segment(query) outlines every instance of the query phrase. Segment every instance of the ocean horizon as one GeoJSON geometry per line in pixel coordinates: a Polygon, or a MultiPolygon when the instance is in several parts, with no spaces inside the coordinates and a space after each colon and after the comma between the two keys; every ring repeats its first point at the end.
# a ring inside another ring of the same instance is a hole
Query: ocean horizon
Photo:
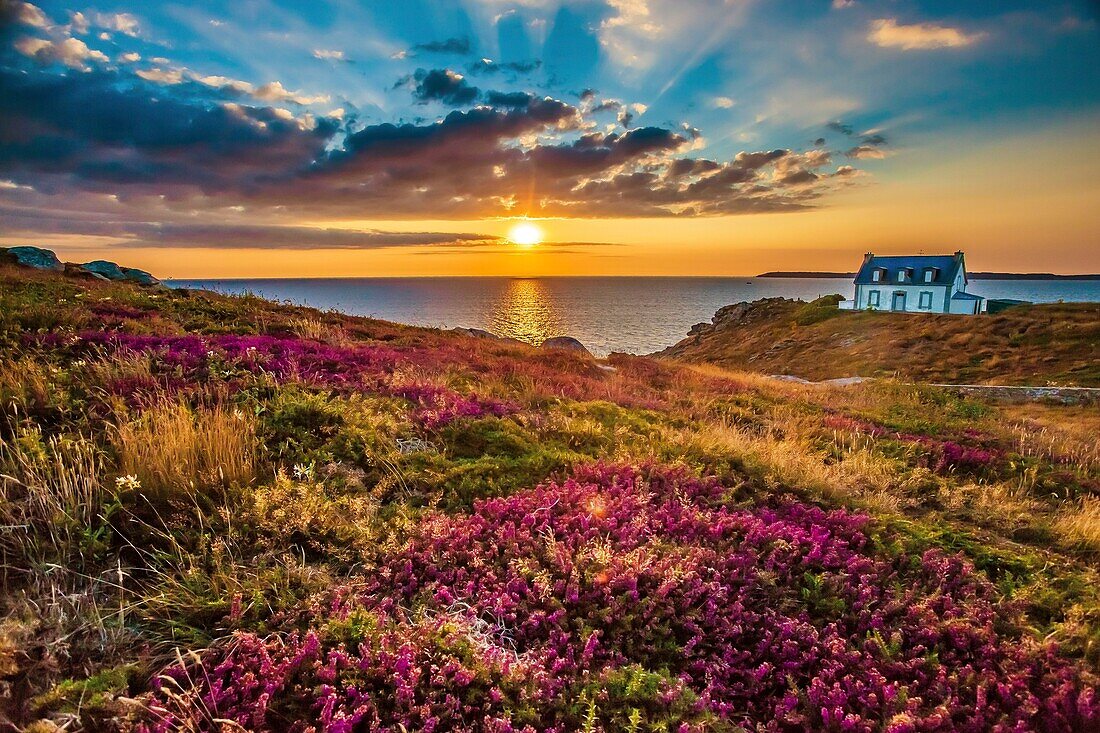
{"type": "MultiPolygon", "coordinates": [[[[837,293],[851,298],[851,279],[819,278],[616,276],[552,276],[548,277],[451,277],[174,279],[166,281],[169,286],[205,289],[228,294],[252,294],[273,300],[419,326],[446,328],[478,328],[536,345],[549,337],[567,335],[578,339],[599,357],[614,352],[645,354],[658,351],[683,339],[693,324],[709,321],[716,310],[731,303],[774,296],[806,300],[837,293]]],[[[1038,302],[1100,302],[1100,279],[1090,280],[973,280],[967,290],[987,298],[1009,298],[1038,302]]]]}

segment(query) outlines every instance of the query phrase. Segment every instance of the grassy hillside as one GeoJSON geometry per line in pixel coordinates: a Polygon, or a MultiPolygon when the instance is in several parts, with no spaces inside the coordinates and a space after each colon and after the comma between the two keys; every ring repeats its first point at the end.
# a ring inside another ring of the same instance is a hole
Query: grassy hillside
{"type": "Polygon", "coordinates": [[[72,730],[665,731],[805,730],[810,731],[1095,730],[1100,724],[1096,674],[1100,667],[1100,453],[1095,410],[1050,406],[998,406],[889,380],[845,388],[780,383],[744,373],[624,356],[598,362],[576,352],[547,350],[236,297],[178,292],[0,268],[0,729],[72,730]]]}
{"type": "Polygon", "coordinates": [[[759,300],[746,312],[718,311],[715,323],[698,326],[691,335],[658,355],[685,361],[774,374],[791,374],[813,380],[855,376],[895,376],[908,380],[942,383],[962,383],[1081,386],[1100,386],[1100,303],[1046,304],[1016,307],[995,315],[973,317],[836,310],[833,297],[809,303],[780,299],[759,300]]]}

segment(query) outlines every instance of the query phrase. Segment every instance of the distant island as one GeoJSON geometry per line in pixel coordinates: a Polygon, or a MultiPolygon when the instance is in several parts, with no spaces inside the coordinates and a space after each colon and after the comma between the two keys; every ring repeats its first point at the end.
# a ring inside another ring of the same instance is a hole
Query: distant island
{"type": "MultiPolygon", "coordinates": [[[[991,272],[972,272],[967,274],[971,280],[1100,280],[1100,274],[1064,274],[1042,273],[1013,273],[991,272]]],[[[774,271],[763,273],[757,276],[761,278],[818,278],[851,279],[855,277],[855,272],[818,272],[796,271],[774,271]]]]}

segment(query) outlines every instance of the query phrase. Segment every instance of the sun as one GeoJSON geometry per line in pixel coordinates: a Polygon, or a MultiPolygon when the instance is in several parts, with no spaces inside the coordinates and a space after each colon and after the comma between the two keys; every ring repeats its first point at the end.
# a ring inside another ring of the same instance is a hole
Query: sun
{"type": "Polygon", "coordinates": [[[524,247],[531,247],[542,242],[544,238],[544,234],[541,228],[537,225],[527,221],[516,223],[509,231],[508,237],[511,242],[524,247]]]}

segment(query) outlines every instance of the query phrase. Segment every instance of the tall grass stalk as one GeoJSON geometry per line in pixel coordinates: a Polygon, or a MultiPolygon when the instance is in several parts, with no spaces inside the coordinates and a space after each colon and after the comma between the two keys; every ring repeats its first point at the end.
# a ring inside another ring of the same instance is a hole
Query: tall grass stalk
{"type": "Polygon", "coordinates": [[[147,497],[193,496],[201,489],[225,488],[249,483],[255,475],[256,441],[254,420],[247,414],[220,407],[192,410],[184,404],[170,403],[148,410],[135,420],[118,424],[112,436],[122,474],[135,476],[147,497]]]}

